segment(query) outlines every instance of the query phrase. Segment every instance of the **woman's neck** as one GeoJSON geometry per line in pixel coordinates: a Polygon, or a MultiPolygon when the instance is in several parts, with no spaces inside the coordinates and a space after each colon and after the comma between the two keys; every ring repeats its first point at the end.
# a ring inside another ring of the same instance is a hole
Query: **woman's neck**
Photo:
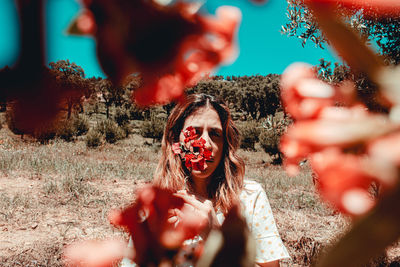
{"type": "Polygon", "coordinates": [[[195,194],[204,198],[209,199],[208,186],[209,179],[193,179],[192,182],[193,180],[192,186],[193,184],[193,190],[195,194]]]}

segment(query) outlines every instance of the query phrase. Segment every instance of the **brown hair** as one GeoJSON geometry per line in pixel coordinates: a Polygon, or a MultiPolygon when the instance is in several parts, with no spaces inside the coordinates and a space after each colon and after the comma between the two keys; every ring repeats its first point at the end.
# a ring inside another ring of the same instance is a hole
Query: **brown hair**
{"type": "Polygon", "coordinates": [[[194,94],[188,96],[184,102],[178,104],[172,111],[168,119],[165,129],[162,141],[162,154],[154,176],[154,184],[164,188],[176,191],[186,188],[186,181],[190,174],[183,164],[179,156],[174,154],[172,150],[172,144],[179,141],[179,136],[184,124],[186,118],[199,108],[206,106],[213,108],[218,114],[222,125],[224,141],[223,150],[223,155],[219,165],[212,175],[214,175],[208,186],[208,192],[209,196],[213,201],[216,209],[220,208],[222,212],[226,213],[233,203],[239,199],[239,195],[243,187],[243,183],[245,168],[244,162],[236,153],[239,146],[240,138],[240,134],[231,117],[229,109],[223,101],[208,95],[202,94],[194,94]]]}

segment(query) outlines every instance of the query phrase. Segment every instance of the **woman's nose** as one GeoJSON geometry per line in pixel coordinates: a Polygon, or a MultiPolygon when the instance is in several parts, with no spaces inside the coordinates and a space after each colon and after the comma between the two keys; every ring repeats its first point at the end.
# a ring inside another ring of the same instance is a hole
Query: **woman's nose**
{"type": "Polygon", "coordinates": [[[211,143],[211,139],[208,133],[207,132],[203,132],[202,138],[206,141],[204,145],[206,149],[207,149],[211,150],[212,146],[211,143]]]}

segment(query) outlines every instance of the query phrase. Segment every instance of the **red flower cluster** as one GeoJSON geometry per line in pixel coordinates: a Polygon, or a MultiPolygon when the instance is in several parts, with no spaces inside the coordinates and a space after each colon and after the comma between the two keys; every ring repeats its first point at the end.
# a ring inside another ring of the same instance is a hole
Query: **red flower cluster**
{"type": "Polygon", "coordinates": [[[115,82],[119,83],[128,75],[135,73],[140,73],[143,80],[143,86],[134,92],[134,100],[141,106],[159,103],[165,103],[182,98],[184,89],[197,83],[205,73],[212,71],[218,65],[232,60],[237,55],[235,36],[241,17],[241,12],[237,8],[225,6],[219,7],[216,12],[216,17],[209,17],[199,14],[200,3],[186,3],[179,1],[174,4],[164,6],[153,0],[126,1],[122,0],[94,0],[90,1],[83,1],[87,9],[82,14],[73,24],[75,29],[82,34],[93,34],[97,41],[97,50],[100,63],[105,73],[115,82]]]}
{"type": "Polygon", "coordinates": [[[368,190],[373,181],[380,183],[384,189],[392,186],[396,183],[397,177],[396,167],[400,167],[399,153],[396,144],[400,144],[399,124],[389,120],[386,116],[369,113],[365,107],[353,99],[354,88],[347,83],[335,87],[318,80],[315,71],[310,65],[297,63],[288,67],[282,76],[281,82],[282,98],[286,111],[295,119],[295,123],[288,130],[281,140],[281,150],[286,157],[285,166],[289,174],[295,175],[298,171],[298,162],[307,157],[311,159],[311,165],[318,177],[319,190],[323,198],[333,204],[343,212],[355,215],[363,214],[373,206],[373,201],[368,190]],[[350,107],[335,107],[334,104],[339,100],[343,103],[348,103],[350,107]]]}
{"type": "Polygon", "coordinates": [[[399,14],[400,10],[400,1],[396,0],[307,0],[306,2],[314,3],[331,4],[336,4],[340,3],[349,8],[359,10],[362,8],[364,9],[364,12],[382,13],[386,15],[393,14],[399,14]]]}
{"type": "Polygon", "coordinates": [[[116,226],[121,227],[130,234],[134,242],[134,248],[127,248],[126,243],[119,240],[93,241],[88,241],[71,245],[66,248],[65,255],[67,264],[74,266],[111,266],[113,262],[119,260],[123,257],[131,257],[139,266],[157,266],[163,260],[169,260],[171,257],[171,252],[177,252],[182,245],[183,241],[198,235],[205,225],[198,221],[198,218],[193,210],[183,208],[184,200],[169,191],[152,186],[147,186],[138,192],[136,197],[136,202],[132,205],[120,211],[115,211],[111,213],[109,217],[112,224],[116,226]],[[184,215],[181,219],[178,224],[172,224],[168,222],[169,212],[172,209],[180,209],[184,215]]]}
{"type": "Polygon", "coordinates": [[[206,141],[202,138],[198,139],[198,134],[197,136],[196,131],[192,126],[188,126],[183,132],[185,138],[183,143],[174,143],[172,146],[173,154],[180,155],[181,159],[185,162],[185,167],[191,170],[203,171],[208,167],[206,161],[212,160],[212,154],[211,150],[210,150],[205,147],[206,141]]]}

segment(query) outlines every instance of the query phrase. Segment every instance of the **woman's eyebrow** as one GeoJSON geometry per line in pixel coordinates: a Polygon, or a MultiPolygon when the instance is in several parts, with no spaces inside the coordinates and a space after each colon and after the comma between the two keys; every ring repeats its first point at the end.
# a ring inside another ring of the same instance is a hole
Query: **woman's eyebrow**
{"type": "Polygon", "coordinates": [[[222,126],[221,128],[219,127],[211,127],[210,129],[214,131],[221,131],[222,133],[222,126]]]}

